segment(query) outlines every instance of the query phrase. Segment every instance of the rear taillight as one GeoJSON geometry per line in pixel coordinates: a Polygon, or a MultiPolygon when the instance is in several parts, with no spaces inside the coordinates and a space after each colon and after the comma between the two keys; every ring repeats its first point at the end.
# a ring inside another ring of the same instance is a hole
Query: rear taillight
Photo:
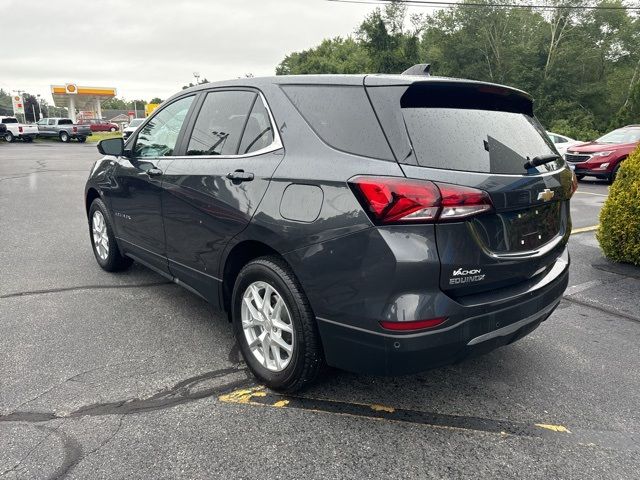
{"type": "Polygon", "coordinates": [[[469,187],[440,183],[395,177],[380,177],[358,176],[351,179],[349,183],[359,200],[374,222],[378,224],[403,223],[419,223],[457,220],[491,210],[493,205],[487,192],[469,187]]]}
{"type": "Polygon", "coordinates": [[[20,126],[18,128],[19,133],[23,133],[23,128],[24,127],[20,126]]]}
{"type": "Polygon", "coordinates": [[[577,191],[578,187],[578,180],[576,175],[574,171],[572,171],[572,178],[571,197],[577,191]]]}
{"type": "Polygon", "coordinates": [[[438,317],[432,319],[412,321],[381,321],[379,322],[382,327],[387,330],[408,332],[409,331],[423,330],[437,327],[446,321],[446,317],[438,317]]]}
{"type": "Polygon", "coordinates": [[[73,128],[73,132],[76,133],[77,132],[77,128],[75,125],[73,128]]]}

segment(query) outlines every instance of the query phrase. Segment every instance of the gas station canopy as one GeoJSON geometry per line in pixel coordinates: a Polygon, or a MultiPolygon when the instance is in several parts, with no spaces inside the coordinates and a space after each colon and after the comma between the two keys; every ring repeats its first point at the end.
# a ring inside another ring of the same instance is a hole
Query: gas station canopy
{"type": "Polygon", "coordinates": [[[117,93],[116,88],[104,87],[92,87],[80,86],[70,83],[63,85],[52,85],[51,89],[54,105],[58,107],[65,107],[69,110],[69,114],[73,121],[76,122],[76,111],[93,111],[98,119],[102,117],[101,106],[101,102],[107,99],[115,97],[117,93]]]}

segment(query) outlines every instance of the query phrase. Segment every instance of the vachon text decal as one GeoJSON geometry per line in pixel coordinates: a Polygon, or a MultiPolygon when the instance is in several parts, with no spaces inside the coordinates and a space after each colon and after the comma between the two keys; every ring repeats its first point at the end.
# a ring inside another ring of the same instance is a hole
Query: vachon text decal
{"type": "Polygon", "coordinates": [[[452,276],[449,280],[450,285],[454,285],[475,282],[481,281],[485,278],[485,274],[481,274],[481,269],[470,269],[466,270],[462,268],[458,268],[452,272],[452,276]]]}

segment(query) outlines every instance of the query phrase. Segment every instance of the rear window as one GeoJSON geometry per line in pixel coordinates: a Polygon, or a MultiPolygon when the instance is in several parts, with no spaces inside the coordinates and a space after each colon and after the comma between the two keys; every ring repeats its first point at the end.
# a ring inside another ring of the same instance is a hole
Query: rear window
{"type": "MultiPolygon", "coordinates": [[[[400,162],[426,167],[476,172],[506,174],[524,174],[525,170],[523,166],[527,159],[540,155],[555,153],[552,143],[539,123],[532,114],[530,100],[507,89],[485,86],[415,84],[399,93],[396,88],[386,89],[387,93],[396,90],[395,110],[400,105],[401,121],[410,141],[409,151],[398,156],[400,162]]],[[[538,167],[539,170],[555,170],[562,164],[560,160],[538,167]]],[[[378,92],[371,97],[378,98],[383,92],[378,92]]],[[[389,137],[393,145],[393,134],[389,137]]]]}
{"type": "Polygon", "coordinates": [[[15,118],[3,118],[2,121],[3,124],[13,124],[18,123],[18,120],[15,118]]]}
{"type": "Polygon", "coordinates": [[[72,125],[73,123],[74,122],[70,119],[61,119],[58,121],[58,125],[72,125]]]}
{"type": "Polygon", "coordinates": [[[387,160],[393,160],[393,156],[368,99],[365,90],[362,86],[333,85],[283,85],[282,89],[316,134],[328,145],[338,150],[362,156],[387,160]]]}

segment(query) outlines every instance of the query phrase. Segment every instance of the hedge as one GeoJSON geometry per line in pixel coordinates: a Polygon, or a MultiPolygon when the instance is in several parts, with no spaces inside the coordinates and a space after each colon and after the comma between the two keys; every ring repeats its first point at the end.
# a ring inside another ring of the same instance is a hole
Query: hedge
{"type": "Polygon", "coordinates": [[[629,263],[640,266],[640,146],[622,163],[615,181],[610,187],[608,197],[600,213],[600,224],[597,234],[597,238],[604,253],[612,261],[629,263]]]}

